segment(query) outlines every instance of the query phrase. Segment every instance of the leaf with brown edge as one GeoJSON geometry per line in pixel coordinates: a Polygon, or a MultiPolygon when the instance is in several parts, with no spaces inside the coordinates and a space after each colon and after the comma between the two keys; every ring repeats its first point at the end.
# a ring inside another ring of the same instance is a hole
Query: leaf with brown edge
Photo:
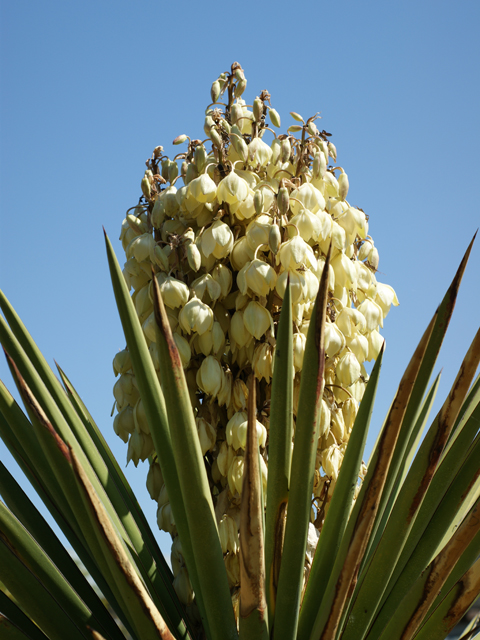
{"type": "Polygon", "coordinates": [[[244,470],[242,490],[240,520],[240,598],[239,623],[240,639],[244,638],[250,640],[259,639],[268,640],[267,606],[265,592],[265,568],[263,534],[263,505],[256,422],[256,398],[255,379],[253,374],[250,378],[248,402],[248,422],[246,444],[244,459],[244,470]]]}
{"type": "Polygon", "coordinates": [[[450,590],[432,614],[426,621],[415,636],[415,640],[423,640],[444,639],[473,604],[477,598],[480,591],[480,557],[454,586],[450,590]]]}
{"type": "Polygon", "coordinates": [[[327,589],[325,598],[318,613],[312,632],[315,636],[324,640],[334,636],[341,620],[347,598],[351,595],[355,586],[361,564],[373,526],[401,425],[411,393],[435,324],[437,314],[435,314],[423,336],[403,376],[370,464],[369,469],[351,515],[327,589]]]}
{"type": "Polygon", "coordinates": [[[163,640],[175,640],[160,613],[154,604],[128,557],[118,536],[104,508],[73,450],[70,449],[73,470],[83,499],[89,510],[89,514],[100,545],[103,550],[111,572],[117,583],[118,588],[131,615],[132,621],[140,636],[151,637],[151,633],[163,640]]]}
{"type": "Polygon", "coordinates": [[[412,586],[398,608],[390,619],[381,636],[381,640],[410,640],[414,636],[433,603],[458,560],[480,530],[480,498],[478,498],[461,524],[439,554],[434,558],[412,586]]]}

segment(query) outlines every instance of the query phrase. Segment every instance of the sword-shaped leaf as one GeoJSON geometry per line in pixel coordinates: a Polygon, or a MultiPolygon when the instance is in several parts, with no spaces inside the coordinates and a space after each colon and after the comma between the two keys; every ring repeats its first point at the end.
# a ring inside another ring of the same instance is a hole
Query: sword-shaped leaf
{"type": "Polygon", "coordinates": [[[347,524],[357,483],[375,398],[384,350],[382,347],[366,388],[349,440],[329,509],[319,538],[302,605],[297,636],[298,640],[308,640],[321,602],[323,598],[347,524]]]}
{"type": "Polygon", "coordinates": [[[248,401],[248,419],[240,518],[240,594],[239,617],[239,634],[240,640],[268,640],[268,631],[267,608],[265,593],[265,569],[263,527],[263,505],[261,471],[259,466],[258,443],[256,424],[256,403],[255,380],[252,374],[250,381],[248,401]]]}
{"type": "Polygon", "coordinates": [[[304,357],[295,431],[295,439],[292,460],[284,545],[279,574],[277,596],[273,626],[273,640],[293,640],[296,634],[303,581],[305,555],[312,502],[313,485],[322,397],[324,386],[324,370],[325,364],[324,341],[325,320],[328,290],[328,275],[331,251],[330,246],[323,270],[318,293],[309,326],[304,357]]]}
{"type": "Polygon", "coordinates": [[[351,611],[350,622],[344,632],[344,640],[353,640],[364,636],[374,617],[406,540],[410,533],[416,516],[434,474],[441,455],[476,372],[480,359],[480,330],[465,357],[459,372],[450,392],[438,415],[428,431],[419,449],[400,491],[383,534],[368,566],[354,605],[351,611]]]}
{"type": "Polygon", "coordinates": [[[168,399],[167,410],[173,451],[179,479],[182,498],[187,516],[190,537],[202,597],[208,621],[209,629],[213,640],[234,639],[238,637],[226,571],[216,523],[213,504],[187,385],[180,357],[174,340],[157,281],[153,278],[154,313],[157,326],[156,341],[159,350],[160,372],[165,395],[168,399]]]}
{"type": "Polygon", "coordinates": [[[265,522],[265,554],[266,588],[269,621],[273,619],[285,528],[285,518],[288,499],[292,451],[293,423],[293,336],[292,309],[290,295],[290,286],[288,285],[285,291],[276,339],[275,359],[272,386],[270,422],[268,450],[268,467],[267,500],[265,522]]]}
{"type": "Polygon", "coordinates": [[[434,327],[437,315],[436,313],[423,336],[402,378],[396,395],[370,461],[369,468],[348,523],[326,591],[317,615],[311,636],[322,639],[333,638],[341,621],[347,614],[345,606],[353,591],[374,524],[393,454],[412,389],[421,367],[424,355],[434,327]]]}

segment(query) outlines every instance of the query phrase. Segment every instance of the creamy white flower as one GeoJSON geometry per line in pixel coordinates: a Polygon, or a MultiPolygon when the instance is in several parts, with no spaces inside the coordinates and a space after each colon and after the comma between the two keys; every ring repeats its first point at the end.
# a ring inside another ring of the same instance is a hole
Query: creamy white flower
{"type": "Polygon", "coordinates": [[[215,183],[209,175],[205,173],[191,181],[188,185],[188,195],[192,196],[197,202],[202,203],[212,202],[216,198],[217,187],[215,183]]]}
{"type": "Polygon", "coordinates": [[[293,213],[296,214],[303,208],[307,209],[313,213],[325,209],[325,199],[318,189],[316,189],[310,182],[306,182],[297,189],[292,190],[290,194],[290,207],[293,213]]]}
{"type": "Polygon", "coordinates": [[[244,266],[237,275],[237,284],[241,293],[246,294],[249,289],[256,294],[260,296],[267,296],[270,291],[275,287],[277,276],[273,268],[267,262],[257,259],[255,259],[244,266]]]}
{"type": "Polygon", "coordinates": [[[189,334],[193,331],[200,334],[200,335],[211,329],[212,329],[214,320],[212,311],[210,307],[199,300],[194,296],[183,308],[179,314],[179,322],[183,330],[189,334]]]}
{"type": "Polygon", "coordinates": [[[215,398],[219,393],[222,385],[224,373],[219,361],[214,356],[207,356],[203,361],[199,369],[198,369],[196,378],[197,383],[201,390],[215,398]]]}
{"type": "Polygon", "coordinates": [[[288,278],[290,275],[290,291],[292,303],[295,304],[303,301],[308,291],[306,281],[302,274],[294,270],[285,270],[278,276],[275,288],[278,294],[283,299],[284,297],[288,278]]]}
{"type": "Polygon", "coordinates": [[[312,249],[299,235],[282,244],[277,255],[277,264],[281,263],[285,270],[293,270],[297,269],[303,265],[310,267],[315,271],[317,267],[317,262],[312,249]]]}
{"type": "Polygon", "coordinates": [[[366,298],[357,308],[362,314],[365,318],[367,331],[372,331],[378,329],[379,326],[383,328],[383,310],[377,303],[370,299],[366,298]]]}
{"type": "Polygon", "coordinates": [[[254,336],[258,341],[264,334],[270,327],[272,336],[274,332],[273,325],[273,321],[269,311],[259,303],[255,301],[251,301],[247,306],[244,312],[243,320],[246,328],[252,336],[254,336]]]}
{"type": "Polygon", "coordinates": [[[342,385],[348,387],[350,386],[358,380],[361,374],[360,364],[355,356],[351,351],[347,351],[340,359],[337,364],[336,371],[337,378],[342,385]]]}
{"type": "Polygon", "coordinates": [[[218,259],[221,259],[229,255],[232,248],[234,239],[233,234],[229,226],[220,220],[216,220],[204,233],[201,242],[201,249],[203,253],[207,258],[211,255],[218,259]]]}
{"type": "Polygon", "coordinates": [[[249,194],[249,188],[248,183],[235,172],[232,171],[222,180],[220,182],[217,189],[217,198],[220,203],[225,202],[232,204],[245,200],[249,194]]]}

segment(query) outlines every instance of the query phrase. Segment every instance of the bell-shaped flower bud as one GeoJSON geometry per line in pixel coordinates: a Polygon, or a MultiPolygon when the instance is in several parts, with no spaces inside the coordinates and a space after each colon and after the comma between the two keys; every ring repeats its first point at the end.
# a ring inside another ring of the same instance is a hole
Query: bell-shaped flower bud
{"type": "Polygon", "coordinates": [[[115,376],[119,374],[127,373],[132,367],[132,365],[129,351],[126,348],[115,355],[113,362],[113,368],[115,376]]]}
{"type": "Polygon", "coordinates": [[[248,146],[249,153],[249,157],[251,161],[254,165],[266,166],[270,161],[272,157],[273,153],[271,148],[260,138],[254,138],[248,146]]]}
{"type": "Polygon", "coordinates": [[[217,198],[220,203],[225,202],[232,204],[245,200],[249,193],[249,188],[248,183],[235,172],[232,171],[222,180],[220,182],[217,189],[217,198]]]}
{"type": "Polygon", "coordinates": [[[183,367],[186,368],[190,362],[191,356],[191,349],[189,344],[187,340],[177,332],[173,332],[173,337],[178,350],[183,367]]]}
{"type": "Polygon", "coordinates": [[[255,301],[251,301],[247,306],[244,312],[243,320],[245,327],[251,335],[255,337],[258,341],[270,327],[272,335],[274,334],[273,321],[269,311],[259,303],[255,301]]]}
{"type": "MultiPolygon", "coordinates": [[[[315,241],[317,240],[322,230],[322,220],[317,215],[312,213],[306,209],[301,209],[298,214],[294,215],[291,219],[290,222],[296,226],[301,237],[307,242],[311,239],[315,241]]],[[[288,229],[290,235],[293,235],[294,231],[293,227],[289,226],[288,229]]]]}
{"type": "Polygon", "coordinates": [[[227,256],[230,252],[233,246],[233,234],[229,226],[224,223],[220,220],[217,220],[205,231],[202,237],[201,246],[202,252],[207,258],[211,255],[218,259],[221,259],[227,256]]]}
{"type": "Polygon", "coordinates": [[[347,345],[350,350],[354,353],[359,362],[363,362],[367,359],[369,347],[368,344],[368,340],[366,336],[356,332],[353,336],[347,339],[347,345]]]}
{"type": "MultiPolygon", "coordinates": [[[[259,296],[266,297],[275,286],[277,276],[274,270],[267,262],[258,259],[257,258],[244,267],[244,274],[246,285],[255,293],[259,296]]],[[[242,291],[242,293],[246,293],[246,291],[242,291]]]]}
{"type": "Polygon", "coordinates": [[[377,330],[369,332],[366,336],[368,341],[368,357],[365,359],[368,361],[376,360],[379,354],[381,349],[384,342],[384,339],[377,330]]]}
{"type": "Polygon", "coordinates": [[[247,407],[248,399],[248,389],[246,384],[238,377],[233,384],[233,393],[232,398],[234,410],[237,412],[242,411],[246,411],[247,407]]]}
{"type": "Polygon", "coordinates": [[[142,432],[146,434],[150,434],[150,431],[147,418],[142,400],[139,398],[134,408],[133,414],[135,426],[135,428],[142,432]]]}
{"type": "Polygon", "coordinates": [[[223,554],[230,552],[234,554],[239,551],[239,539],[237,526],[234,519],[225,513],[220,520],[218,528],[219,530],[219,536],[222,548],[223,554]]]}
{"type": "Polygon", "coordinates": [[[215,446],[216,438],[216,431],[214,427],[203,418],[196,418],[196,425],[203,457],[210,450],[215,446]]]}
{"type": "Polygon", "coordinates": [[[328,150],[329,154],[336,163],[337,156],[337,152],[336,148],[334,144],[330,142],[328,142],[328,150]]]}
{"type": "Polygon", "coordinates": [[[238,494],[241,495],[242,491],[243,484],[244,462],[244,456],[235,456],[228,470],[227,478],[230,491],[231,491],[232,495],[238,494]]]}
{"type": "Polygon", "coordinates": [[[230,339],[240,348],[244,347],[250,342],[252,338],[251,334],[246,327],[244,321],[244,311],[236,311],[231,319],[229,334],[230,332],[230,339]]]}
{"type": "Polygon", "coordinates": [[[220,391],[223,382],[224,372],[218,360],[212,356],[206,356],[197,372],[196,378],[199,388],[206,393],[214,398],[217,396],[220,391]]]}
{"type": "Polygon", "coordinates": [[[326,401],[323,398],[321,402],[322,405],[319,423],[319,438],[327,434],[330,428],[331,417],[331,413],[330,408],[326,401]]]}
{"type": "Polygon", "coordinates": [[[293,336],[294,365],[296,373],[297,372],[302,370],[306,341],[306,336],[302,333],[295,333],[293,336]]]}
{"type": "Polygon", "coordinates": [[[176,527],[172,512],[170,503],[168,502],[158,507],[157,512],[157,524],[160,530],[166,531],[172,535],[176,535],[176,527]]]}
{"type": "Polygon", "coordinates": [[[337,445],[333,445],[322,453],[322,466],[327,476],[329,476],[332,480],[336,481],[338,477],[339,472],[343,457],[339,447],[337,445]]]}
{"type": "Polygon", "coordinates": [[[215,183],[208,174],[204,173],[190,182],[188,185],[187,198],[190,194],[197,202],[202,203],[212,202],[216,198],[217,187],[215,183]]]}
{"type": "Polygon", "coordinates": [[[327,162],[324,154],[321,150],[314,155],[312,166],[312,174],[315,179],[323,179],[326,173],[327,169],[327,162]]]}
{"type": "Polygon", "coordinates": [[[219,471],[223,477],[226,477],[228,473],[228,470],[234,457],[235,457],[235,453],[232,447],[228,445],[226,440],[221,444],[219,453],[217,457],[217,464],[219,471]]]}
{"type": "Polygon", "coordinates": [[[360,378],[361,372],[360,364],[355,356],[351,351],[347,351],[340,359],[337,364],[336,371],[337,378],[342,386],[349,387],[353,384],[360,378]]]}
{"type": "Polygon", "coordinates": [[[311,267],[315,271],[317,267],[317,262],[312,249],[299,235],[282,244],[277,255],[277,265],[279,261],[286,270],[295,270],[303,266],[311,267]]]}
{"type": "Polygon", "coordinates": [[[296,214],[300,212],[300,210],[304,208],[313,213],[325,209],[325,200],[321,192],[308,182],[306,182],[290,193],[291,202],[290,207],[293,213],[296,214]]]}
{"type": "MultiPolygon", "coordinates": [[[[261,215],[256,217],[253,221],[248,224],[246,231],[246,239],[251,250],[254,251],[260,246],[268,244],[269,232],[271,225],[271,218],[267,215],[261,215]]],[[[249,259],[253,259],[253,256],[249,259]]]]}
{"type": "Polygon", "coordinates": [[[292,303],[296,304],[304,300],[307,291],[305,278],[302,274],[294,270],[285,270],[278,276],[275,288],[282,301],[285,294],[288,277],[290,280],[290,291],[292,303]]]}
{"type": "Polygon", "coordinates": [[[346,433],[349,434],[353,427],[358,411],[358,404],[356,400],[352,398],[348,398],[342,405],[342,412],[344,420],[346,433]]]}
{"type": "Polygon", "coordinates": [[[365,318],[367,331],[377,330],[379,326],[383,328],[383,310],[377,303],[367,297],[358,307],[358,311],[360,311],[365,318]]]}
{"type": "Polygon", "coordinates": [[[135,424],[133,416],[133,408],[129,405],[125,405],[115,417],[113,425],[114,430],[115,434],[119,436],[127,444],[129,437],[133,432],[135,428],[135,424]]]}
{"type": "Polygon", "coordinates": [[[221,288],[219,283],[215,281],[213,277],[209,274],[205,274],[192,281],[191,288],[195,293],[196,297],[202,300],[207,296],[211,301],[217,300],[221,295],[221,288]]]}
{"type": "Polygon", "coordinates": [[[387,315],[390,309],[391,305],[398,306],[399,304],[396,294],[393,288],[389,285],[377,282],[377,294],[375,298],[375,302],[382,308],[384,317],[387,315]]]}
{"type": "Polygon", "coordinates": [[[273,373],[273,355],[274,351],[272,346],[268,343],[264,343],[256,345],[252,361],[252,368],[257,379],[260,380],[264,378],[269,385],[273,373]]]}
{"type": "Polygon", "coordinates": [[[203,303],[194,296],[183,308],[180,312],[178,319],[181,327],[189,336],[193,331],[201,335],[212,328],[214,320],[212,309],[203,303]]]}
{"type": "Polygon", "coordinates": [[[232,386],[233,378],[232,374],[230,370],[224,372],[222,383],[219,393],[217,397],[217,401],[219,406],[225,406],[229,407],[231,403],[232,386]]]}
{"type": "Polygon", "coordinates": [[[161,489],[164,483],[163,477],[160,466],[157,460],[151,462],[147,476],[146,485],[150,496],[152,500],[157,501],[159,497],[161,489]]]}
{"type": "Polygon", "coordinates": [[[344,419],[342,411],[338,409],[331,411],[331,431],[333,434],[337,443],[341,443],[345,439],[346,433],[344,419]]]}
{"type": "Polygon", "coordinates": [[[335,274],[335,282],[336,286],[356,290],[356,269],[352,261],[348,259],[344,253],[339,253],[333,257],[331,264],[335,274]]]}
{"type": "Polygon", "coordinates": [[[326,322],[325,327],[325,352],[328,357],[332,358],[344,348],[345,344],[345,339],[344,335],[337,325],[330,322],[326,322]]]}
{"type": "Polygon", "coordinates": [[[229,293],[232,287],[233,278],[231,270],[223,264],[217,264],[214,268],[212,272],[212,276],[214,281],[219,285],[220,289],[220,294],[219,299],[225,298],[229,293]]]}
{"type": "MultiPolygon", "coordinates": [[[[183,306],[187,303],[190,293],[188,286],[183,282],[171,276],[167,276],[159,285],[160,290],[165,305],[172,309],[183,306]]],[[[157,282],[159,279],[157,275],[157,282]]]]}
{"type": "Polygon", "coordinates": [[[365,318],[361,312],[353,308],[343,307],[336,318],[336,325],[346,338],[353,337],[356,332],[365,333],[366,331],[366,322],[365,318]]]}

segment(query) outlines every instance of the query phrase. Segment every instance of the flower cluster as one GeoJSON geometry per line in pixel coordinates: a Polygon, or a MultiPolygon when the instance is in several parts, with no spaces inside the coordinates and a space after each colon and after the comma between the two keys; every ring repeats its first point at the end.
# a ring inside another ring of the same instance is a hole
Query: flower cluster
{"type": "MultiPolygon", "coordinates": [[[[124,272],[157,372],[159,368],[154,326],[152,283],[153,266],[185,372],[217,515],[220,537],[232,591],[239,585],[238,531],[247,419],[247,377],[253,372],[258,381],[257,428],[264,482],[267,475],[270,395],[277,322],[289,277],[293,307],[294,333],[294,415],[297,407],[307,331],[328,247],[332,244],[325,342],[326,354],[325,385],[312,508],[312,523],[320,530],[368,376],[363,363],[376,359],[383,341],[379,331],[392,304],[398,304],[394,289],[377,281],[378,251],[368,232],[368,219],[363,210],[348,203],[349,179],[343,168],[337,165],[337,152],[328,132],[318,129],[318,114],[305,121],[298,113],[290,113],[296,123],[279,135],[280,117],[270,104],[270,93],[262,91],[249,106],[242,98],[247,82],[240,64],[234,63],[229,73],[223,73],[213,84],[204,124],[205,140],[179,135],[173,144],[186,144],[187,150],[170,159],[156,146],[141,183],[143,197],[124,220],[120,237],[126,254],[124,272]]],[[[128,445],[128,461],[151,460],[147,483],[151,497],[158,502],[158,526],[176,538],[176,529],[127,349],[116,355],[113,364],[118,379],[114,388],[117,412],[113,429],[128,445]]],[[[174,542],[177,590],[186,604],[193,599],[179,544],[174,542]]]]}

